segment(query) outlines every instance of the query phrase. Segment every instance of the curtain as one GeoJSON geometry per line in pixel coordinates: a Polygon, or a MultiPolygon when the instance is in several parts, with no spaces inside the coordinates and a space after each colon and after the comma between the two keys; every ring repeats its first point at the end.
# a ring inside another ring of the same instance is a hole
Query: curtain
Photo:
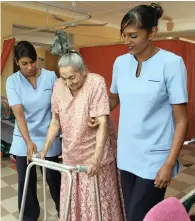
{"type": "Polygon", "coordinates": [[[13,39],[4,40],[2,53],[1,56],[1,75],[2,75],[4,68],[6,64],[6,63],[11,51],[12,51],[13,47],[15,43],[15,38],[11,38],[13,39]]]}

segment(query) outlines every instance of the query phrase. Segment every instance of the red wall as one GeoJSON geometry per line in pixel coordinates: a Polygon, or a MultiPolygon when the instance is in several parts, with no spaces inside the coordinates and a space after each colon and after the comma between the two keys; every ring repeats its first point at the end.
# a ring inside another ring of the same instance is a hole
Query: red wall
{"type": "MultiPolygon", "coordinates": [[[[128,51],[127,47],[125,45],[121,45],[117,44],[119,45],[112,45],[104,46],[92,47],[82,48],[81,47],[80,52],[86,64],[89,71],[95,73],[102,75],[105,79],[107,86],[108,92],[110,92],[110,89],[112,77],[112,70],[115,59],[120,55],[127,53],[128,51]]],[[[118,128],[119,108],[118,106],[112,113],[112,115],[114,119],[117,126],[118,128]]]]}
{"type": "MultiPolygon", "coordinates": [[[[188,108],[190,124],[188,135],[188,139],[195,137],[195,44],[190,43],[178,40],[164,40],[160,41],[153,42],[156,46],[161,48],[172,52],[183,57],[185,63],[188,71],[188,79],[189,101],[188,108]]],[[[117,45],[99,46],[95,47],[91,47],[81,48],[80,52],[84,59],[89,71],[92,72],[97,73],[101,75],[105,78],[107,84],[108,92],[111,84],[113,63],[117,57],[128,52],[127,46],[120,44],[122,45],[117,45]]],[[[117,125],[118,125],[119,108],[112,113],[114,118],[117,125]]]]}

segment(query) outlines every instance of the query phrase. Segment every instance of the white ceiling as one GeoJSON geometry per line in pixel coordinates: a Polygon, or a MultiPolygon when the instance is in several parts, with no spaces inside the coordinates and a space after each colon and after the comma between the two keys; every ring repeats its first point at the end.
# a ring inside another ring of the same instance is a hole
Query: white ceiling
{"type": "MultiPolygon", "coordinates": [[[[142,4],[149,4],[149,1],[86,1],[76,1],[76,6],[74,6],[74,9],[79,10],[84,13],[89,13],[92,17],[86,22],[99,23],[108,23],[106,27],[113,27],[119,29],[121,20],[126,12],[131,8],[137,5],[142,4]]],[[[174,23],[174,29],[172,33],[168,33],[168,36],[175,36],[179,37],[192,36],[195,40],[195,1],[162,1],[161,4],[164,10],[164,14],[163,17],[171,17],[174,23]]],[[[27,8],[34,9],[41,11],[46,12],[60,16],[66,16],[74,18],[82,17],[84,15],[67,10],[68,6],[72,10],[72,1],[66,1],[44,2],[46,4],[43,4],[40,2],[17,2],[6,2],[6,3],[27,8]]],[[[159,31],[163,37],[167,35],[166,25],[167,21],[162,18],[159,23],[159,31]]],[[[69,28],[68,31],[72,31],[78,28],[69,28]]],[[[90,27],[85,27],[85,29],[90,29],[90,27]]],[[[83,33],[82,29],[78,29],[82,32],[83,33]]],[[[82,23],[86,23],[84,20],[82,23]]],[[[90,34],[93,36],[93,33],[90,34]]]]}
{"type": "MultiPolygon", "coordinates": [[[[75,9],[88,13],[92,16],[91,21],[92,22],[96,21],[100,22],[105,22],[109,23],[108,26],[120,27],[120,22],[125,13],[130,9],[137,5],[142,4],[150,4],[150,1],[76,1],[75,9]]],[[[168,16],[172,18],[176,22],[190,22],[188,23],[194,22],[195,25],[195,1],[159,1],[164,9],[164,16],[168,16]]],[[[69,11],[65,10],[65,7],[72,7],[72,1],[54,1],[56,2],[50,1],[49,2],[45,1],[43,5],[41,1],[38,2],[22,2],[19,1],[15,2],[7,2],[7,3],[24,7],[38,10],[46,12],[47,8],[50,13],[54,13],[57,15],[65,16],[70,16],[75,17],[80,15],[76,13],[72,13],[69,11]],[[64,7],[64,10],[56,7],[48,6],[49,4],[52,5],[64,7]]]]}

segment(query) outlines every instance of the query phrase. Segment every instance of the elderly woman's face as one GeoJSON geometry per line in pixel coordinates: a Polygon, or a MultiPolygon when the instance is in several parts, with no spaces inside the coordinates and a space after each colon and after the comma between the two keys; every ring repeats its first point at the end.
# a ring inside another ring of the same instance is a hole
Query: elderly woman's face
{"type": "Polygon", "coordinates": [[[76,91],[82,87],[84,83],[86,76],[86,72],[81,73],[76,70],[72,67],[71,66],[69,67],[62,67],[59,69],[60,75],[60,76],[64,81],[68,88],[72,91],[76,91]]]}

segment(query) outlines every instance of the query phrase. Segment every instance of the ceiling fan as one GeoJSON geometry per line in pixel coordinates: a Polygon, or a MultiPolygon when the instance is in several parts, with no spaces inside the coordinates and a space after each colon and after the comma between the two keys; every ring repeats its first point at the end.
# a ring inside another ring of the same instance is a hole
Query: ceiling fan
{"type": "MultiPolygon", "coordinates": [[[[100,27],[108,25],[106,24],[108,23],[96,24],[86,24],[88,23],[82,24],[76,23],[72,23],[70,24],[65,26],[60,29],[65,29],[70,28],[82,26],[85,27],[100,27]]],[[[61,22],[65,22],[65,20],[60,17],[56,15],[52,14],[52,18],[56,20],[61,22]]]]}
{"type": "MultiPolygon", "coordinates": [[[[64,29],[76,27],[82,26],[85,27],[100,27],[108,25],[106,24],[108,23],[98,24],[86,24],[88,23],[82,24],[76,23],[72,23],[70,24],[69,24],[65,26],[64,26],[61,28],[59,29],[64,29]]],[[[56,20],[61,22],[65,22],[65,20],[61,18],[61,17],[54,14],[52,14],[52,18],[56,20]]],[[[74,1],[72,3],[72,9],[75,11],[79,10],[76,8],[77,3],[78,2],[74,1]]],[[[91,19],[91,15],[88,13],[87,13],[90,17],[91,19]]]]}

